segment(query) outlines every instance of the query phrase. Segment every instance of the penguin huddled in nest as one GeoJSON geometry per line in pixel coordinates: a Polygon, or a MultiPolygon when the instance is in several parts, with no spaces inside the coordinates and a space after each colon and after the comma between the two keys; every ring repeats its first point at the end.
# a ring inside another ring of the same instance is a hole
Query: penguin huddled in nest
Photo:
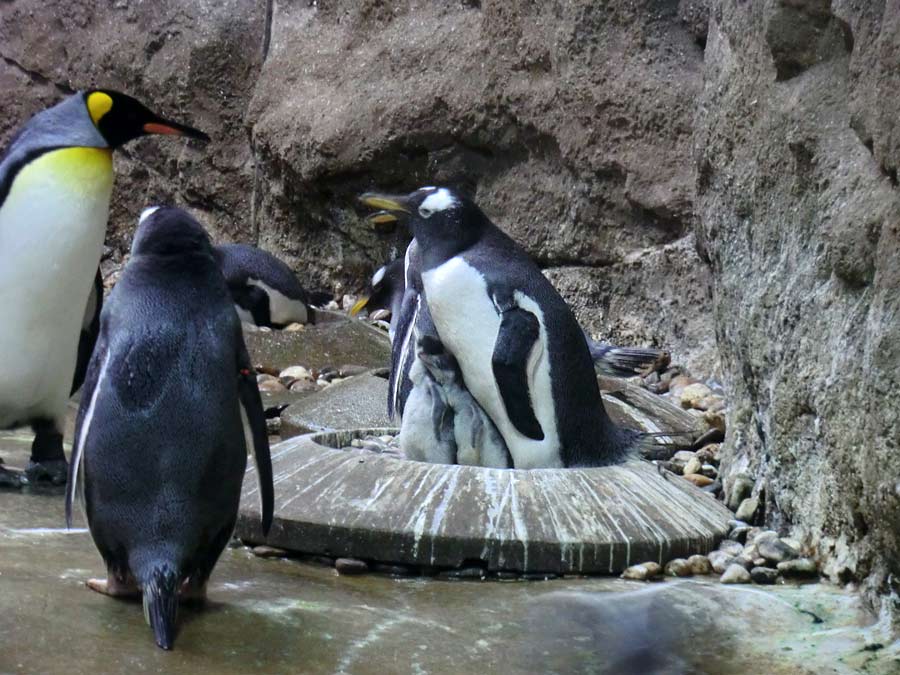
{"type": "Polygon", "coordinates": [[[96,278],[105,234],[114,177],[112,151],[133,139],[152,134],[174,135],[204,140],[209,138],[198,130],[162,118],[133,98],[111,90],[98,89],[79,92],[32,117],[13,137],[0,162],[0,315],[0,350],[6,365],[0,384],[0,430],[30,425],[36,434],[26,475],[30,481],[65,482],[66,463],[62,442],[66,405],[73,385],[77,388],[96,335],[92,328],[103,294],[97,293],[96,278]],[[87,307],[94,283],[94,308],[87,307]]]}
{"type": "MultiPolygon", "coordinates": [[[[440,342],[458,364],[466,387],[496,427],[508,448],[515,468],[594,466],[623,462],[635,449],[641,434],[615,426],[603,407],[587,340],[572,311],[525,251],[488,219],[472,201],[449,188],[426,187],[403,197],[370,193],[362,196],[364,204],[407,219],[415,241],[421,287],[415,302],[405,311],[416,317],[416,307],[426,306],[440,342]]],[[[394,342],[403,341],[407,351],[413,335],[404,336],[401,324],[415,325],[415,319],[408,316],[400,319],[394,342]]]]}
{"type": "Polygon", "coordinates": [[[248,451],[242,419],[247,419],[260,486],[262,529],[266,534],[272,521],[273,501],[272,469],[263,407],[238,317],[205,230],[188,213],[174,207],[146,209],[134,238],[131,258],[102,310],[99,338],[89,365],[78,415],[66,500],[66,519],[70,526],[77,485],[81,485],[89,531],[107,567],[107,579],[88,581],[89,588],[113,596],[143,595],[145,613],[160,648],[173,648],[179,599],[203,600],[210,573],[230,538],[236,522],[248,451]]]}

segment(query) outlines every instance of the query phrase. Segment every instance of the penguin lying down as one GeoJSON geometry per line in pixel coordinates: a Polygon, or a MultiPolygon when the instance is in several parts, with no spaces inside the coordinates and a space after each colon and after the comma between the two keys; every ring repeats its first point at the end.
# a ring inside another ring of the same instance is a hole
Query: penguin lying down
{"type": "MultiPolygon", "coordinates": [[[[416,290],[414,302],[403,301],[397,326],[392,357],[392,383],[403,378],[398,364],[410,363],[401,356],[414,348],[417,354],[408,378],[420,381],[412,387],[404,406],[402,395],[392,408],[401,412],[401,445],[405,428],[429,429],[438,441],[450,438],[450,427],[438,410],[452,409],[447,392],[435,392],[436,373],[453,370],[441,362],[435,372],[428,344],[420,341],[422,317],[427,315],[445,352],[454,358],[462,377],[450,379],[463,386],[502,439],[514,469],[613,465],[634,455],[644,438],[640,432],[616,426],[605,412],[594,371],[589,343],[569,306],[525,251],[495,225],[471,200],[449,188],[427,187],[403,196],[368,193],[360,198],[366,205],[380,210],[375,215],[383,221],[387,214],[406,221],[413,235],[414,258],[407,251],[406,288],[416,290]],[[407,419],[413,412],[421,421],[407,419]]],[[[391,391],[403,391],[402,386],[393,386],[391,391]]]]}
{"type": "Polygon", "coordinates": [[[255,247],[243,244],[222,244],[215,247],[214,251],[234,302],[235,308],[242,321],[262,326],[280,328],[292,323],[311,323],[312,315],[309,305],[310,298],[288,265],[270,253],[255,247]]]}
{"type": "Polygon", "coordinates": [[[181,209],[161,207],[145,210],[134,238],[131,258],[101,313],[99,337],[89,365],[78,415],[66,497],[66,521],[71,526],[73,500],[80,485],[90,533],[107,566],[107,579],[87,582],[91,589],[113,596],[143,595],[145,613],[160,648],[173,648],[179,598],[203,599],[207,580],[230,537],[236,521],[248,450],[242,420],[245,416],[250,429],[262,503],[262,528],[265,533],[271,524],[273,508],[272,470],[263,407],[237,316],[205,230],[181,209]]]}

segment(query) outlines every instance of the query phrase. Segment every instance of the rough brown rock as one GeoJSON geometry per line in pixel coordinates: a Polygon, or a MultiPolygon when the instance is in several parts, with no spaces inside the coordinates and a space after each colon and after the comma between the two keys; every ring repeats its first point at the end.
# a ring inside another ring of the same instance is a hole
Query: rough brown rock
{"type": "Polygon", "coordinates": [[[340,293],[361,289],[374,268],[403,250],[406,234],[376,235],[362,222],[354,196],[371,187],[406,190],[432,183],[450,183],[469,191],[494,219],[527,247],[576,307],[589,329],[600,338],[673,347],[675,359],[708,373],[715,369],[711,327],[706,320],[708,278],[692,246],[694,175],[690,159],[693,107],[701,86],[702,51],[694,34],[703,21],[703,4],[642,1],[545,3],[495,2],[419,3],[342,0],[328,3],[241,1],[198,3],[171,0],[149,3],[73,3],[56,0],[17,0],[0,7],[0,78],[5,94],[0,117],[0,143],[14,124],[73,89],[99,84],[123,89],[207,131],[215,138],[205,154],[170,140],[144,140],[120,154],[109,241],[118,259],[127,249],[137,213],[149,202],[172,201],[192,209],[218,238],[255,242],[286,259],[307,285],[340,293]],[[664,283],[667,273],[682,277],[677,284],[664,283]]]}
{"type": "Polygon", "coordinates": [[[823,561],[827,575],[837,581],[861,580],[875,606],[889,610],[892,601],[882,594],[900,579],[900,398],[900,211],[896,175],[900,154],[896,102],[900,89],[897,62],[900,12],[894,4],[792,0],[751,3],[732,0],[719,3],[710,18],[704,91],[697,110],[695,141],[698,176],[698,243],[712,270],[717,331],[727,384],[734,402],[727,417],[728,439],[721,453],[726,490],[741,471],[755,477],[767,525],[788,528],[823,561]]]}

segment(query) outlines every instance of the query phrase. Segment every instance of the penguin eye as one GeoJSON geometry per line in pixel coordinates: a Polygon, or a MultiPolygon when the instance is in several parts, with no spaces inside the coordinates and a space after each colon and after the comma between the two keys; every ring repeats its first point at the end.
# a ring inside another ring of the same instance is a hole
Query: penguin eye
{"type": "Polygon", "coordinates": [[[435,212],[430,209],[423,206],[420,206],[418,210],[419,214],[424,218],[428,218],[435,212]]]}

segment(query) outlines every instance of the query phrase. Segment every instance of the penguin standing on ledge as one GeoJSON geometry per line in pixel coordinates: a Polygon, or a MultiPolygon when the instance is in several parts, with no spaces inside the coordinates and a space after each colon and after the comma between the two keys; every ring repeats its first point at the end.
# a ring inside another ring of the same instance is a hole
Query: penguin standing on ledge
{"type": "Polygon", "coordinates": [[[366,293],[354,304],[350,311],[350,316],[355,316],[365,308],[369,313],[370,317],[377,311],[390,311],[390,319],[389,338],[393,340],[396,330],[396,325],[399,318],[406,285],[405,281],[404,258],[398,258],[379,268],[373,275],[366,293]]]}
{"type": "Polygon", "coordinates": [[[306,324],[310,319],[308,295],[292,271],[285,263],[269,253],[253,246],[242,244],[223,244],[215,247],[216,256],[241,320],[261,326],[280,328],[292,323],[306,324]]]}
{"type": "Polygon", "coordinates": [[[82,323],[105,236],[113,178],[112,150],[135,138],[153,133],[209,140],[201,131],[161,118],[132,97],[109,90],[90,90],[77,93],[31,118],[15,135],[0,162],[0,316],[0,351],[5,363],[0,385],[0,429],[31,425],[36,434],[26,475],[29,480],[66,481],[66,465],[62,436],[66,407],[76,369],[82,323]]]}
{"type": "Polygon", "coordinates": [[[86,515],[91,534],[107,566],[107,579],[87,582],[93,590],[115,596],[143,594],[145,611],[160,648],[172,649],[179,595],[202,600],[208,577],[231,536],[236,520],[248,453],[241,413],[248,419],[260,486],[262,530],[265,535],[272,520],[273,498],[272,472],[265,418],[256,381],[237,316],[205,230],[191,216],[177,208],[146,209],[134,238],[131,258],[102,313],[100,335],[91,360],[80,406],[66,498],[66,524],[71,525],[72,506],[81,468],[86,515]]]}
{"type": "Polygon", "coordinates": [[[458,361],[467,388],[495,424],[508,448],[516,469],[605,465],[625,460],[637,441],[638,433],[616,427],[604,410],[586,339],[570,308],[522,248],[496,227],[474,203],[451,189],[427,187],[402,197],[373,194],[362,195],[362,201],[371,207],[406,215],[421,256],[421,275],[426,303],[442,344],[458,361]]]}

